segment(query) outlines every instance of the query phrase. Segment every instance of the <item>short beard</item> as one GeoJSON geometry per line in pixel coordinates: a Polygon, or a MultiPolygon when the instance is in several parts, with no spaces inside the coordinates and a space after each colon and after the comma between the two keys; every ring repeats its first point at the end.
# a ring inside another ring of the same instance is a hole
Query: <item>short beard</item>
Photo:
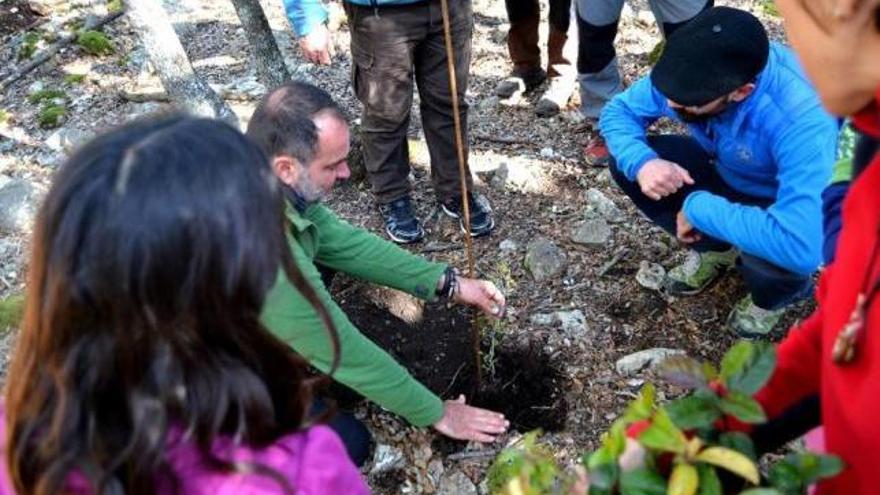
{"type": "Polygon", "coordinates": [[[306,171],[302,170],[296,183],[292,185],[292,189],[307,203],[314,203],[322,201],[326,196],[326,192],[324,191],[310,180],[306,171]]]}
{"type": "Polygon", "coordinates": [[[715,114],[698,114],[690,112],[684,109],[676,108],[674,110],[680,120],[686,123],[692,124],[696,124],[703,123],[709,120],[715,114]]]}

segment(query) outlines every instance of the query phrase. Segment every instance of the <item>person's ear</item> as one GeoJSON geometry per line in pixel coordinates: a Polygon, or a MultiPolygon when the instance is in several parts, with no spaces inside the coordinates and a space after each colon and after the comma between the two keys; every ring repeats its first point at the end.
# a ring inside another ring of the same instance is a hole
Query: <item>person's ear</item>
{"type": "Polygon", "coordinates": [[[300,168],[296,159],[287,155],[278,155],[272,158],[272,169],[277,178],[283,183],[288,186],[293,186],[297,181],[300,168]]]}
{"type": "Polygon", "coordinates": [[[755,83],[748,83],[733,91],[730,95],[729,99],[734,102],[740,102],[747,98],[755,89],[755,83]]]}

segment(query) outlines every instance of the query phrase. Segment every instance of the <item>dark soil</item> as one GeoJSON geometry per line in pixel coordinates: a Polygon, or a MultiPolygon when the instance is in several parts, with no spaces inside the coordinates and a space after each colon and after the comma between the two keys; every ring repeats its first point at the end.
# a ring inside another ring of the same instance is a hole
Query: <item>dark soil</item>
{"type": "Polygon", "coordinates": [[[17,32],[26,30],[33,26],[40,18],[37,14],[32,11],[26,0],[12,0],[12,1],[0,3],[0,39],[17,32]]]}
{"type": "MultiPolygon", "coordinates": [[[[564,429],[568,406],[564,396],[569,384],[539,345],[517,346],[497,344],[493,368],[483,370],[482,384],[477,388],[470,333],[472,317],[468,310],[459,306],[448,307],[442,302],[424,304],[398,292],[374,288],[339,275],[334,284],[335,298],[354,324],[367,336],[390,353],[424,385],[446,400],[465,393],[469,403],[504,413],[515,429],[525,432],[539,427],[545,431],[558,431],[564,429]],[[404,320],[412,313],[421,313],[421,320],[413,324],[404,320]]],[[[488,342],[483,342],[484,352],[488,347],[488,342]]]]}

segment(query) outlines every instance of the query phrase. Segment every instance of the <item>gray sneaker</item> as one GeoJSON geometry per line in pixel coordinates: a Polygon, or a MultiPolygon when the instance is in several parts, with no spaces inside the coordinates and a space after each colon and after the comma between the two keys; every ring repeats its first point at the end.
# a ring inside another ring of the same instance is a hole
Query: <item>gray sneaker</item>
{"type": "Polygon", "coordinates": [[[780,321],[785,312],[784,308],[775,310],[766,310],[755,305],[749,294],[737,303],[729,315],[727,321],[727,325],[739,336],[744,338],[755,339],[766,337],[780,321]]]}
{"type": "Polygon", "coordinates": [[[715,252],[709,251],[705,252],[689,251],[684,262],[670,270],[666,276],[663,283],[665,291],[671,295],[695,295],[703,290],[735,263],[738,253],[734,247],[722,252],[715,252]]]}

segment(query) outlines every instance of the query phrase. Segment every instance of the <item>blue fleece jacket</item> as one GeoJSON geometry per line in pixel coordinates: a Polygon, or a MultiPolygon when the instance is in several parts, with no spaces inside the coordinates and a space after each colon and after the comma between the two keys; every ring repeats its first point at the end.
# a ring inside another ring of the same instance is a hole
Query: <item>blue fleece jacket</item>
{"type": "MultiPolygon", "coordinates": [[[[731,188],[752,196],[776,199],[767,209],[734,203],[723,197],[704,191],[696,191],[688,195],[683,206],[684,215],[698,230],[796,273],[809,274],[815,271],[822,259],[822,209],[821,194],[831,175],[838,131],[835,119],[822,108],[816,92],[806,78],[793,52],[780,44],[772,43],[767,67],[758,75],[754,92],[743,101],[705,123],[687,125],[689,132],[713,158],[718,172],[731,188]]],[[[659,156],[647,144],[646,129],[661,116],[678,120],[665,98],[646,76],[609,102],[600,117],[600,129],[619,168],[630,180],[635,180],[639,169],[648,161],[659,156]]]]}
{"type": "MultiPolygon", "coordinates": [[[[321,0],[282,0],[289,20],[297,36],[307,36],[316,26],[326,22],[328,18],[327,11],[321,0]]],[[[421,2],[425,0],[343,0],[357,5],[372,6],[404,5],[421,2]]]]}

